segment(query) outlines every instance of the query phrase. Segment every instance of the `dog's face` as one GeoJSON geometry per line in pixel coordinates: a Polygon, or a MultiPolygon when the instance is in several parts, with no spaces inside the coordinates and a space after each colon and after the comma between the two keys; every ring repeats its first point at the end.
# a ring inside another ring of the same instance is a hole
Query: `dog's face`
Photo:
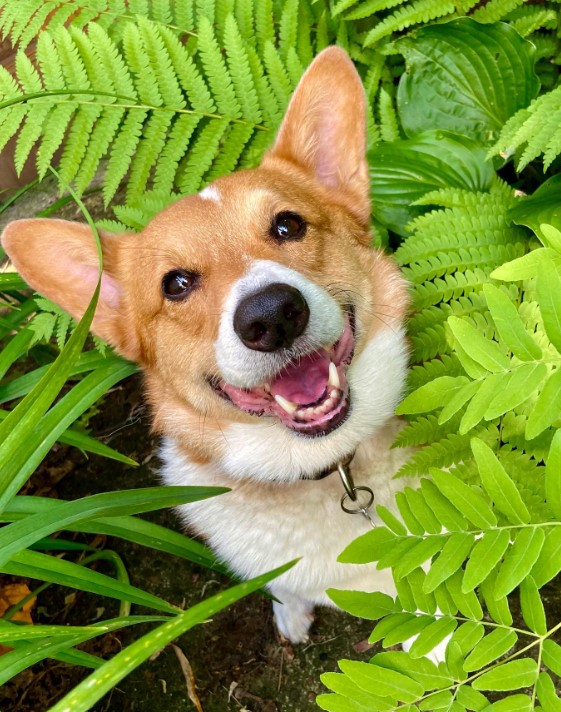
{"type": "MultiPolygon", "coordinates": [[[[330,47],[309,68],[296,91],[274,145],[259,168],[232,174],[166,208],[139,235],[103,235],[104,273],[93,330],[144,368],[157,427],[180,443],[192,459],[218,461],[231,475],[286,480],[312,475],[346,455],[390,416],[401,391],[405,361],[402,328],[406,300],[403,282],[389,259],[370,249],[368,175],[365,157],[365,101],[360,79],[343,51],[330,47]]],[[[4,232],[3,245],[27,282],[79,318],[84,313],[97,281],[97,251],[88,227],[56,220],[26,220],[13,223],[4,232]]]]}

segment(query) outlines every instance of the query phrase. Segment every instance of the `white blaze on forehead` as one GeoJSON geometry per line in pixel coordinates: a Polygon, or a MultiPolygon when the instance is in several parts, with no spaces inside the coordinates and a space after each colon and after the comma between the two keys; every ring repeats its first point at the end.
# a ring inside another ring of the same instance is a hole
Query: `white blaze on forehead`
{"type": "Polygon", "coordinates": [[[323,346],[331,346],[340,338],[344,325],[344,316],[341,308],[325,289],[306,278],[298,272],[273,261],[265,260],[257,260],[252,263],[248,272],[234,284],[225,302],[215,348],[218,366],[225,381],[232,385],[243,388],[252,388],[269,380],[275,375],[293,358],[309,353],[323,346]],[[233,324],[235,312],[241,300],[273,283],[282,283],[294,287],[301,293],[308,305],[310,316],[304,333],[296,339],[292,347],[278,352],[261,352],[247,348],[235,332],[233,324]]]}
{"type": "Polygon", "coordinates": [[[206,187],[198,193],[199,197],[205,200],[209,200],[217,203],[221,203],[221,197],[219,192],[216,187],[211,185],[206,187]]]}

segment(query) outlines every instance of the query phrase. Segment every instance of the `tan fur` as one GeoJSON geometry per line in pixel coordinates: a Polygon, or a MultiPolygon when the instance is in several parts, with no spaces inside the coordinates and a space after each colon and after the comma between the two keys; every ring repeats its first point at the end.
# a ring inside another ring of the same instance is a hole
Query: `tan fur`
{"type": "MultiPolygon", "coordinates": [[[[378,334],[399,331],[407,308],[407,288],[396,267],[385,255],[370,248],[368,170],[365,157],[365,98],[358,76],[344,51],[332,47],[321,54],[308,69],[292,101],[276,141],[260,167],[221,178],[213,183],[217,201],[189,195],[163,210],[140,234],[114,235],[102,233],[104,279],[92,330],[113,345],[119,353],[142,364],[156,429],[170,439],[186,461],[200,467],[201,478],[228,454],[224,433],[235,424],[255,425],[257,418],[221,400],[209,386],[207,378],[218,375],[215,347],[221,315],[230,290],[256,260],[268,260],[290,268],[328,291],[341,306],[354,302],[359,332],[354,355],[356,360],[378,334]],[[278,244],[268,235],[273,215],[286,209],[304,215],[308,226],[305,239],[278,244]],[[161,290],[162,277],[171,270],[180,268],[200,273],[200,284],[185,301],[166,301],[161,290]]],[[[17,270],[29,284],[79,318],[86,309],[97,281],[97,247],[87,226],[52,220],[23,220],[10,224],[1,239],[17,270]]],[[[208,482],[224,484],[259,499],[269,491],[285,497],[273,484],[255,483],[251,478],[241,484],[223,472],[208,477],[208,482]]],[[[378,434],[373,441],[360,446],[371,462],[394,461],[388,454],[389,438],[378,434]]],[[[330,480],[320,491],[340,490],[336,482],[330,480]]],[[[368,463],[361,454],[360,473],[368,471],[368,463]]],[[[313,481],[297,486],[313,488],[313,481]]],[[[347,524],[348,515],[343,515],[341,527],[347,524]]],[[[206,532],[203,522],[196,529],[206,532]]]]}

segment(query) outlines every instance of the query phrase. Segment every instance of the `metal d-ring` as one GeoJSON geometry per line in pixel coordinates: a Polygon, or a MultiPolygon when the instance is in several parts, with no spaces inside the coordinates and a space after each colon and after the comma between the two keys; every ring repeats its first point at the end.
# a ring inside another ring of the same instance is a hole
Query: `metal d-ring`
{"type": "Polygon", "coordinates": [[[374,492],[368,487],[363,486],[353,487],[353,493],[354,497],[352,497],[348,491],[343,494],[340,504],[344,512],[351,514],[361,513],[371,521],[367,513],[367,511],[374,501],[374,492]],[[360,504],[354,509],[345,506],[345,503],[348,497],[355,502],[359,501],[356,492],[364,492],[368,494],[368,498],[367,502],[361,505],[360,504]]]}

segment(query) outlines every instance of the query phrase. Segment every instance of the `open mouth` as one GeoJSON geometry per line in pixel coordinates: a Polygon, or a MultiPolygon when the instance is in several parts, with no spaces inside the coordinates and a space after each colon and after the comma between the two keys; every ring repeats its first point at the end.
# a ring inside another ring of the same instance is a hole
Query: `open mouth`
{"type": "Polygon", "coordinates": [[[251,389],[238,388],[222,381],[212,384],[217,393],[245,412],[253,415],[276,416],[285,426],[298,433],[307,436],[322,436],[331,432],[343,423],[350,409],[349,390],[346,375],[347,369],[352,359],[355,343],[353,310],[349,308],[346,312],[344,329],[338,341],[329,348],[322,348],[289,362],[268,382],[251,389]]]}

